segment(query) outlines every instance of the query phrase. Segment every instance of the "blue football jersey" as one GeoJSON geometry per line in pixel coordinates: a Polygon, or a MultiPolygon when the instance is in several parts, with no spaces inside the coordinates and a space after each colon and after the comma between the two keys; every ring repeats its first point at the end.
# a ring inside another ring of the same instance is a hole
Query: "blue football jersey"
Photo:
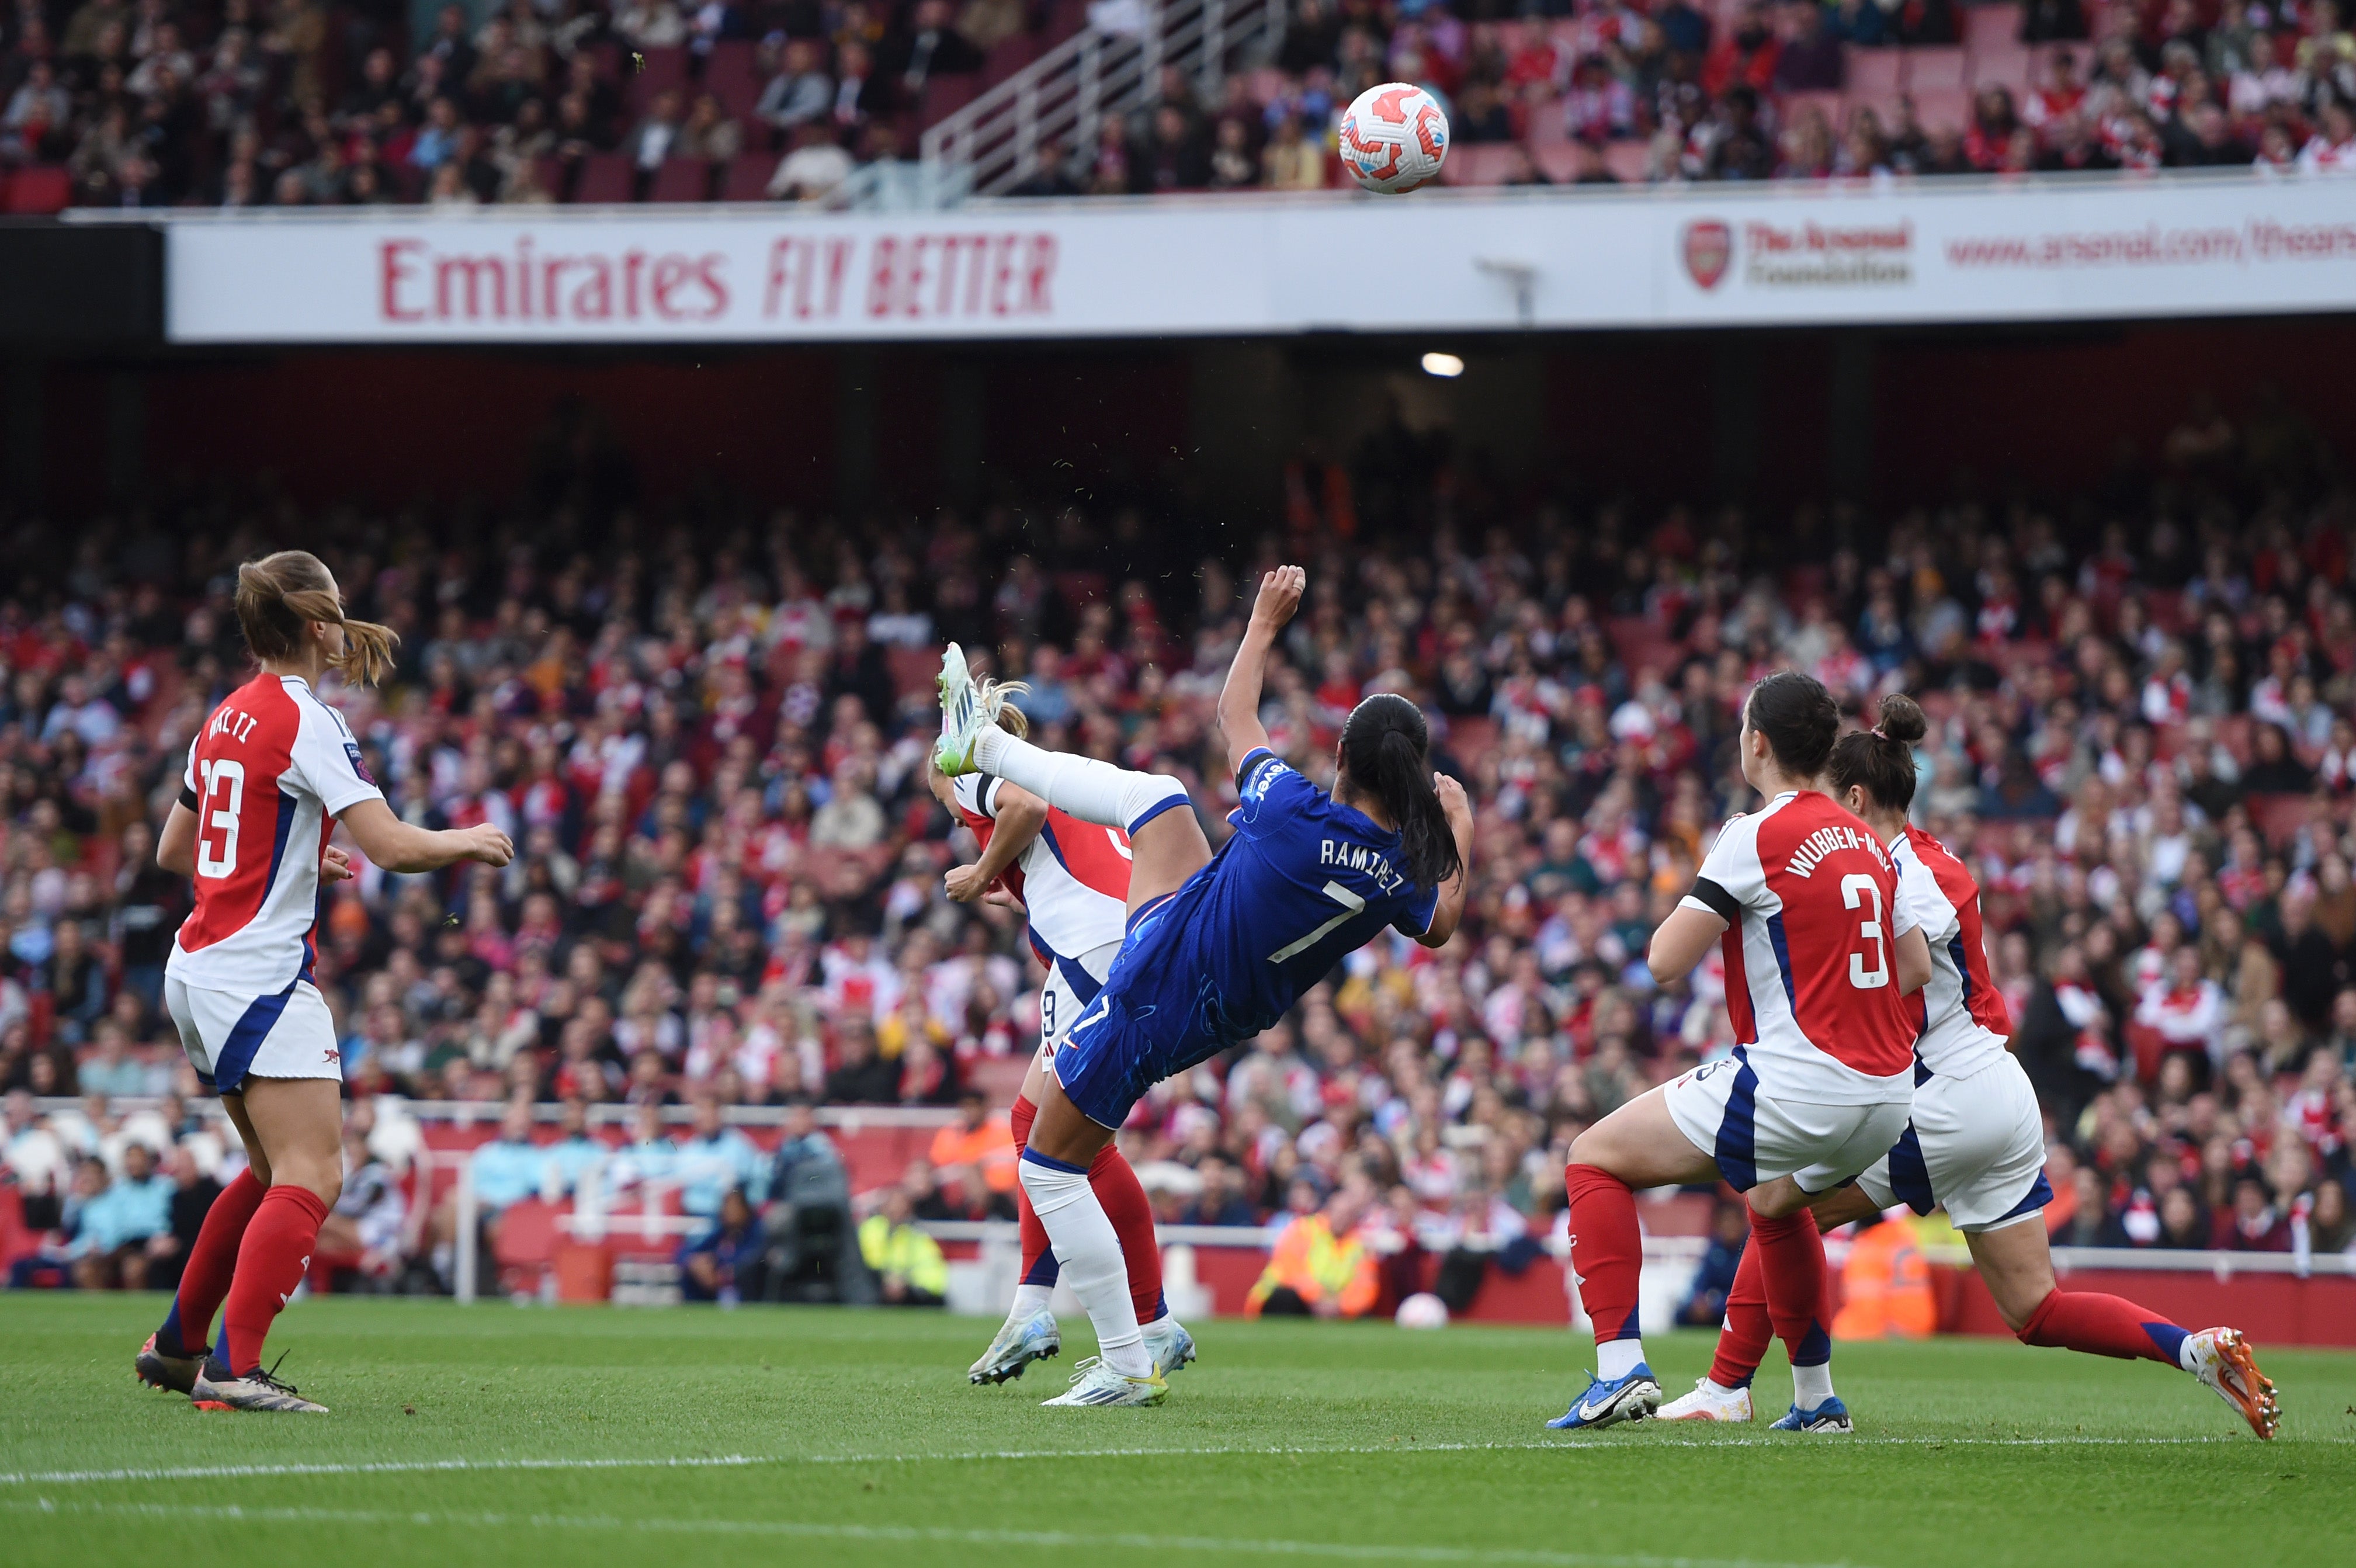
{"type": "Polygon", "coordinates": [[[1417,886],[1400,864],[1400,836],[1352,807],[1336,801],[1265,748],[1255,748],[1237,770],[1241,800],[1234,834],[1207,865],[1140,919],[1105,988],[1135,1028],[1152,1036],[1164,1053],[1162,1077],[1274,1025],[1344,957],[1390,926],[1412,937],[1430,929],[1439,889],[1417,886]]]}

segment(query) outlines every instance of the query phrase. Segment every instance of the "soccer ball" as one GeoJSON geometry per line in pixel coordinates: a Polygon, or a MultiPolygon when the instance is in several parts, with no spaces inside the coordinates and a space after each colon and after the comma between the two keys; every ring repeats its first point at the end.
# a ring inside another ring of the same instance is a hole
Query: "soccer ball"
{"type": "Polygon", "coordinates": [[[1438,1329],[1446,1327],[1450,1316],[1447,1306],[1437,1295],[1428,1293],[1418,1293],[1408,1296],[1402,1301],[1396,1314],[1396,1325],[1403,1329],[1438,1329]]]}
{"type": "Polygon", "coordinates": [[[1368,89],[1352,103],[1340,124],[1339,145],[1342,160],[1358,184],[1379,194],[1399,194],[1417,188],[1439,176],[1448,147],[1449,127],[1445,115],[1430,93],[1412,84],[1391,82],[1368,89]]]}

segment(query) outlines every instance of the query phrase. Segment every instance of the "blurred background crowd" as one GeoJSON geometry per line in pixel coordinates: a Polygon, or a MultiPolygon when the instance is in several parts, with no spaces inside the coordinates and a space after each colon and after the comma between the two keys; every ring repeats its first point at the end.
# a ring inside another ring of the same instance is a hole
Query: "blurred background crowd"
{"type": "MultiPolygon", "coordinates": [[[[2356,172],[2356,44],[2339,0],[2049,0],[1974,6],[1944,0],[1282,0],[1280,22],[1237,69],[1165,72],[1135,113],[1108,116],[1091,145],[1042,146],[1023,194],[1128,193],[1343,185],[1333,141],[1341,111],[1366,86],[1402,79],[1431,89],[1451,111],[1458,150],[1446,177],[1472,185],[1890,176],[2236,166],[2311,174],[2356,172]]],[[[14,0],[0,15],[0,208],[27,213],[74,206],[202,207],[827,199],[859,168],[904,169],[922,134],[1093,25],[1114,47],[1143,24],[1135,0],[14,0]]]]}
{"type": "Polygon", "coordinates": [[[1973,495],[1883,518],[1832,504],[1777,514],[1506,495],[1438,440],[1394,428],[1346,460],[1294,462],[1276,527],[1216,534],[1139,505],[836,519],[736,510],[662,522],[576,494],[486,513],[299,510],[264,496],[163,490],[74,531],[17,514],[0,538],[0,1165],[37,1245],[16,1260],[19,1281],[165,1283],[237,1149],[202,1103],[156,998],[188,887],[152,860],[190,736],[248,670],[228,605],[237,561],[293,543],[327,558],[353,611],[402,632],[400,671],[381,691],[330,687],[397,811],[428,825],[498,822],[520,846],[510,867],[395,877],[369,865],[324,897],[316,972],[339,1028],[353,1117],[338,1245],[381,1282],[430,1270],[449,1232],[409,1170],[434,1102],[467,1102],[504,1131],[473,1157],[485,1208],[567,1188],[595,1157],[610,1190],[662,1174],[720,1256],[796,1184],[845,1179],[816,1107],[934,1107],[926,1158],[866,1194],[887,1291],[939,1295],[910,1219],[1004,1218],[1012,1182],[1002,1111],[1035,1040],[1037,970],[1012,910],[948,901],[941,874],[976,851],[924,787],[938,646],[953,637],[996,674],[1026,678],[1034,738],[1185,779],[1215,843],[1235,797],[1209,723],[1258,569],[1281,558],[1308,564],[1311,593],[1270,672],[1264,717],[1277,747],[1322,781],[1344,714],[1369,691],[1408,693],[1430,713],[1440,764],[1469,783],[1480,824],[1465,928],[1442,951],[1386,938],[1354,954],[1280,1026],[1151,1091],[1121,1134],[1167,1222],[1239,1226],[1286,1215],[1431,1252],[1526,1251],[1558,1222],[1564,1148],[1597,1115],[1731,1044],[1718,961],[1662,990],[1640,959],[1726,815],[1751,806],[1731,747],[1749,682],[1783,665],[1815,672],[1851,706],[1904,689],[1931,713],[1915,820],[1962,856],[1982,885],[1993,967],[2049,1118],[2056,1239],[2077,1245],[2339,1251],[2350,1246],[2348,1134],[2356,1129],[2356,500],[2332,446],[2293,410],[2264,399],[2244,409],[2195,404],[2156,453],[2090,493],[2045,501],[1973,495]],[[530,1108],[562,1103],[553,1144],[530,1108]],[[623,1143],[591,1123],[621,1106],[623,1143]]]}

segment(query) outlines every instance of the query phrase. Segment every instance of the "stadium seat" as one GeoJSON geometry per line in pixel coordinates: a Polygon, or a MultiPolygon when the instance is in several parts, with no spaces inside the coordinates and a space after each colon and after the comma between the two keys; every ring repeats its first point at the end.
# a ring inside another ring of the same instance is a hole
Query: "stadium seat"
{"type": "Polygon", "coordinates": [[[2279,851],[2288,847],[2298,832],[2309,822],[2313,808],[2311,799],[2302,794],[2268,793],[2249,795],[2245,800],[2252,824],[2269,848],[2279,851]]]}
{"type": "Polygon", "coordinates": [[[969,104],[980,93],[979,79],[973,75],[933,76],[926,81],[918,106],[917,124],[920,129],[931,127],[969,104]]]}
{"type": "Polygon", "coordinates": [[[622,84],[626,117],[633,123],[643,115],[657,94],[667,89],[684,91],[687,85],[687,50],[680,47],[651,48],[644,51],[645,69],[634,74],[625,71],[622,84]]]}
{"type": "Polygon", "coordinates": [[[1926,132],[1945,129],[1962,130],[1969,124],[1971,111],[1971,91],[1959,85],[1950,88],[1915,91],[1912,92],[1920,124],[1926,132]]]}
{"type": "Polygon", "coordinates": [[[1647,180],[1650,151],[1648,145],[1640,141],[1623,141],[1608,144],[1604,150],[1604,163],[1607,169],[1624,184],[1643,184],[1647,180]]]}
{"type": "Polygon", "coordinates": [[[2025,47],[2009,43],[1983,49],[1971,49],[1966,56],[1971,86],[1976,91],[1991,86],[2002,86],[2011,91],[2017,103],[2040,79],[2038,72],[2041,62],[2025,47]]]}
{"type": "Polygon", "coordinates": [[[1962,12],[1962,41],[1967,51],[1976,54],[2019,47],[2022,26],[2022,6],[2013,4],[1975,5],[1962,12]]]}
{"type": "Polygon", "coordinates": [[[768,199],[766,187],[778,161],[776,156],[766,153],[748,152],[738,154],[726,167],[719,199],[730,202],[752,202],[768,199]]]}
{"type": "Polygon", "coordinates": [[[1842,113],[1844,93],[1834,91],[1796,91],[1784,94],[1779,102],[1780,125],[1788,126],[1797,122],[1810,106],[1821,110],[1837,134],[1843,122],[1842,113]]]}
{"type": "Polygon", "coordinates": [[[1566,145],[1571,139],[1562,104],[1558,100],[1547,100],[1530,106],[1527,113],[1527,136],[1534,148],[1566,145]]]}
{"type": "Polygon", "coordinates": [[[1282,96],[1287,85],[1287,80],[1282,72],[1272,68],[1265,67],[1253,70],[1248,80],[1248,88],[1253,102],[1264,107],[1282,96]]]}
{"type": "Polygon", "coordinates": [[[1965,51],[1960,47],[1914,48],[1904,51],[1904,81],[1909,91],[1920,96],[1922,92],[1963,89],[1966,82],[1965,51]]]}
{"type": "Polygon", "coordinates": [[[553,155],[534,159],[534,173],[541,188],[548,192],[553,199],[561,202],[568,199],[564,185],[568,171],[566,161],[553,155]]]}
{"type": "Polygon", "coordinates": [[[659,203],[702,202],[709,198],[713,172],[712,165],[703,159],[675,157],[666,159],[657,174],[648,199],[659,203]]]}
{"type": "Polygon", "coordinates": [[[1549,180],[1558,184],[1569,183],[1576,177],[1580,164],[1580,154],[1576,145],[1568,140],[1537,146],[1531,149],[1533,159],[1549,180]]]}
{"type": "Polygon", "coordinates": [[[1903,85],[1904,52],[1890,48],[1867,48],[1850,45],[1844,48],[1845,72],[1844,79],[1846,93],[1853,97],[1879,101],[1893,99],[1903,85]]]}
{"type": "Polygon", "coordinates": [[[707,62],[701,85],[716,95],[728,115],[741,123],[749,121],[765,85],[759,74],[755,43],[743,40],[732,40],[716,43],[707,62]]]}
{"type": "Polygon", "coordinates": [[[1481,145],[1461,145],[1452,149],[1441,171],[1444,183],[1459,186],[1494,186],[1502,184],[1519,161],[1520,150],[1511,144],[1484,144],[1481,145]]]}
{"type": "Polygon", "coordinates": [[[0,198],[0,211],[17,216],[49,215],[61,211],[71,202],[71,176],[65,167],[51,166],[31,166],[18,169],[5,184],[5,198],[0,198]]]}
{"type": "Polygon", "coordinates": [[[559,1240],[558,1208],[534,1197],[513,1204],[501,1213],[497,1228],[493,1254],[502,1292],[538,1292],[542,1274],[554,1263],[559,1240]]]}
{"type": "Polygon", "coordinates": [[[572,199],[576,203],[598,205],[626,204],[635,199],[636,171],[627,155],[617,153],[598,153],[584,157],[572,199]]]}
{"type": "Polygon", "coordinates": [[[1048,47],[1041,35],[1019,33],[1001,41],[987,56],[981,77],[982,89],[986,91],[1014,76],[1033,63],[1048,47]]]}

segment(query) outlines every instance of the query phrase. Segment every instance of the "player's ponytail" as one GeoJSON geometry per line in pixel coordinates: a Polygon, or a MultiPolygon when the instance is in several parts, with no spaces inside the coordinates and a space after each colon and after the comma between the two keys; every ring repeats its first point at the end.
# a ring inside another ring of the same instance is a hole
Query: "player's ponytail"
{"type": "Polygon", "coordinates": [[[1833,749],[1829,769],[1836,794],[1845,794],[1851,787],[1862,788],[1869,799],[1885,811],[1903,813],[1909,810],[1918,784],[1912,747],[1927,735],[1927,721],[1917,703],[1901,693],[1881,697],[1874,728],[1854,731],[1843,736],[1833,749]]]}
{"type": "Polygon", "coordinates": [[[1405,871],[1419,887],[1435,887],[1461,869],[1462,856],[1433,784],[1430,767],[1428,726],[1421,712],[1404,697],[1381,693],[1362,701],[1345,721],[1341,742],[1341,761],[1347,791],[1377,800],[1400,834],[1405,871]]]}
{"type": "MultiPolygon", "coordinates": [[[[1021,681],[1000,682],[985,678],[977,683],[980,699],[986,704],[991,697],[1012,698],[1030,693],[1032,688],[1028,682],[1021,681]]],[[[998,710],[997,726],[1018,738],[1027,738],[1029,725],[1027,714],[1012,701],[1004,701],[998,710]]]]}
{"type": "Polygon", "coordinates": [[[347,618],[331,575],[316,556],[292,549],[242,564],[239,569],[234,607],[247,643],[258,660],[295,659],[305,639],[308,622],[327,622],[341,626],[345,634],[345,650],[329,660],[332,666],[360,683],[374,685],[391,670],[398,635],[383,625],[347,618]]]}

